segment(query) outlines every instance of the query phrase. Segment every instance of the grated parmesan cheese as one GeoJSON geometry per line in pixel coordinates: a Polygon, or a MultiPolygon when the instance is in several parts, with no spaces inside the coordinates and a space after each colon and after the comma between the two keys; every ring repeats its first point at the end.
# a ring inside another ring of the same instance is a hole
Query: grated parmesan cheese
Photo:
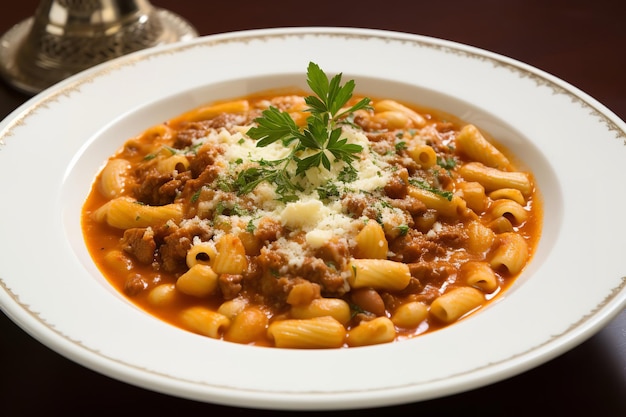
{"type": "MultiPolygon", "coordinates": [[[[352,162],[357,174],[355,181],[345,182],[336,180],[346,166],[344,162],[331,164],[330,170],[320,167],[309,169],[300,183],[304,190],[296,193],[298,200],[286,203],[277,200],[276,185],[262,182],[247,196],[258,209],[252,216],[230,216],[231,226],[235,230],[242,230],[249,221],[256,225],[263,216],[279,222],[294,232],[301,231],[305,233],[304,243],[300,244],[280,238],[276,243],[278,248],[286,253],[292,265],[301,265],[304,259],[303,254],[307,248],[317,249],[332,239],[343,238],[352,244],[354,237],[363,223],[363,218],[354,218],[345,213],[340,201],[332,200],[326,204],[321,201],[317,189],[332,181],[340,192],[352,192],[356,198],[360,198],[359,193],[372,193],[384,187],[388,182],[392,174],[389,164],[378,154],[370,149],[368,140],[364,133],[351,127],[343,127],[343,136],[351,143],[364,147],[360,159],[352,162]]],[[[264,147],[257,147],[255,142],[245,134],[251,126],[234,126],[230,130],[223,128],[212,131],[200,141],[216,146],[221,146],[224,151],[220,156],[222,166],[230,167],[230,173],[236,175],[239,171],[256,165],[259,160],[279,160],[289,156],[290,150],[279,141],[264,147]]],[[[407,220],[392,208],[382,207],[380,211],[383,220],[393,225],[401,225],[407,220]]],[[[212,210],[224,199],[224,194],[216,190],[212,200],[199,202],[199,208],[205,212],[212,210]]],[[[290,176],[295,177],[296,163],[287,166],[290,176]]],[[[329,159],[333,161],[333,156],[329,154],[329,159]]]]}

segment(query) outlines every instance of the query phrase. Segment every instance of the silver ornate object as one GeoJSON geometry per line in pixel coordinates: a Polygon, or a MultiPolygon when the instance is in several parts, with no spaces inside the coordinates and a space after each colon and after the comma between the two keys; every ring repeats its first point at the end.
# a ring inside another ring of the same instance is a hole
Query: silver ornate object
{"type": "Polygon", "coordinates": [[[154,7],[148,0],[41,0],[33,16],[15,25],[0,38],[0,75],[15,88],[28,94],[35,94],[68,77],[92,66],[123,55],[153,46],[194,38],[198,35],[195,29],[181,17],[166,10],[154,7]]]}

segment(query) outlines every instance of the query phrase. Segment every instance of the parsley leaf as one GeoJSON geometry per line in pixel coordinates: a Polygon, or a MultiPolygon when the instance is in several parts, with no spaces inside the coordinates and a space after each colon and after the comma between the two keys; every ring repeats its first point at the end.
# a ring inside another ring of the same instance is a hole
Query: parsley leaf
{"type": "Polygon", "coordinates": [[[279,141],[292,150],[286,158],[274,161],[266,161],[263,165],[240,172],[235,182],[241,195],[251,191],[261,182],[266,181],[277,185],[277,192],[284,201],[294,201],[296,191],[302,191],[302,186],[295,182],[286,169],[292,161],[296,163],[295,177],[304,177],[309,169],[320,167],[330,171],[334,162],[341,161],[346,164],[351,174],[357,173],[351,163],[358,159],[358,155],[363,149],[361,145],[348,143],[348,139],[342,137],[341,123],[350,123],[349,116],[357,110],[369,108],[370,98],[364,98],[346,109],[347,104],[352,97],[355,86],[353,79],[341,85],[342,74],[337,74],[329,80],[327,76],[316,63],[310,62],[307,71],[307,83],[315,95],[304,97],[308,108],[304,110],[310,113],[305,127],[301,130],[288,113],[280,110],[273,106],[263,111],[260,117],[253,120],[258,124],[247,131],[247,135],[257,141],[257,147],[264,147],[279,141]]]}

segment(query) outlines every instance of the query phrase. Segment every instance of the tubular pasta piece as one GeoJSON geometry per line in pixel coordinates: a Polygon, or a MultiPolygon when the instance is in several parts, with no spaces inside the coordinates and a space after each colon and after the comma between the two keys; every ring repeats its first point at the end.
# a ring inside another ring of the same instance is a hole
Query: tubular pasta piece
{"type": "Polygon", "coordinates": [[[460,167],[458,173],[467,181],[474,181],[478,182],[484,186],[486,191],[489,192],[503,188],[513,188],[518,190],[524,195],[529,195],[532,191],[532,185],[528,173],[513,171],[514,172],[504,171],[486,166],[479,162],[470,162],[460,167]]]}
{"type": "Polygon", "coordinates": [[[176,154],[163,159],[160,159],[157,163],[157,170],[163,174],[167,174],[175,172],[175,171],[180,172],[187,170],[190,164],[188,159],[184,155],[176,154]]]}
{"type": "Polygon", "coordinates": [[[461,276],[468,285],[476,288],[486,293],[490,293],[494,291],[498,288],[498,282],[494,271],[488,263],[477,261],[471,261],[461,266],[460,271],[461,276]]]}
{"type": "Polygon", "coordinates": [[[217,242],[216,245],[217,255],[216,253],[212,267],[218,274],[241,274],[247,269],[248,265],[245,249],[242,242],[236,235],[230,234],[223,235],[217,242]]]}
{"type": "Polygon", "coordinates": [[[408,265],[403,263],[384,259],[352,259],[349,265],[351,272],[348,282],[352,288],[363,288],[368,287],[376,289],[381,289],[393,291],[398,291],[404,289],[409,283],[411,277],[408,265]]]}
{"type": "Polygon", "coordinates": [[[172,138],[173,134],[173,130],[168,126],[164,124],[159,124],[149,128],[144,131],[140,137],[140,140],[150,142],[154,142],[158,139],[160,141],[164,142],[168,141],[172,138]]]}
{"type": "Polygon", "coordinates": [[[474,125],[468,124],[463,127],[458,134],[455,141],[457,150],[472,159],[492,168],[506,169],[511,166],[510,161],[492,144],[488,141],[474,125]]]}
{"type": "Polygon", "coordinates": [[[162,284],[157,286],[150,290],[148,294],[148,300],[150,304],[157,307],[161,307],[166,306],[170,304],[175,301],[176,295],[176,290],[175,285],[170,283],[162,284]]]}
{"type": "Polygon", "coordinates": [[[311,304],[305,305],[292,306],[290,310],[291,316],[296,319],[307,319],[317,317],[330,316],[332,317],[344,325],[351,319],[351,313],[349,304],[344,300],[336,298],[319,298],[312,300],[311,304]]]}
{"type": "Polygon", "coordinates": [[[445,197],[415,186],[409,185],[408,188],[408,194],[424,203],[428,208],[433,209],[442,215],[448,217],[457,218],[461,216],[466,212],[467,206],[466,201],[458,195],[453,195],[450,201],[445,197]]]}
{"type": "Polygon", "coordinates": [[[217,255],[217,251],[214,244],[211,242],[202,242],[194,244],[187,253],[186,258],[186,263],[188,268],[192,268],[195,264],[212,265],[216,255],[217,255]]]}
{"type": "Polygon", "coordinates": [[[293,306],[300,305],[308,305],[314,300],[320,297],[320,289],[319,284],[313,283],[307,280],[303,280],[302,282],[294,284],[289,291],[286,299],[286,303],[293,306]]]}
{"type": "Polygon", "coordinates": [[[183,209],[181,204],[174,203],[162,206],[151,206],[142,204],[128,197],[119,197],[110,201],[101,208],[106,207],[105,212],[97,214],[98,218],[105,219],[110,226],[120,229],[128,229],[138,227],[150,227],[163,224],[170,220],[178,222],[183,218],[183,209]]]}
{"type": "Polygon", "coordinates": [[[485,300],[483,293],[478,289],[470,287],[457,287],[445,293],[437,298],[431,303],[430,314],[445,323],[451,323],[459,319],[466,314],[483,304],[485,300]]]}
{"type": "Polygon", "coordinates": [[[355,250],[358,258],[382,259],[386,259],[388,252],[388,243],[383,228],[375,221],[368,221],[355,237],[356,246],[355,250]]]}
{"type": "Polygon", "coordinates": [[[391,320],[396,326],[404,328],[415,328],[427,318],[428,314],[428,309],[425,303],[416,301],[412,301],[401,305],[395,310],[391,317],[391,320]]]}
{"type": "Polygon", "coordinates": [[[216,339],[220,338],[222,336],[223,332],[227,330],[230,324],[230,320],[225,316],[207,308],[199,306],[194,306],[183,310],[180,317],[185,326],[191,331],[216,339]]]}
{"type": "Polygon", "coordinates": [[[411,121],[407,114],[397,111],[393,111],[385,111],[379,112],[374,115],[374,120],[381,119],[385,121],[388,129],[400,129],[408,127],[411,121]]]}
{"type": "Polygon", "coordinates": [[[235,316],[224,335],[225,340],[237,343],[247,344],[259,339],[263,335],[265,334],[268,324],[268,319],[265,313],[258,308],[254,307],[248,307],[235,316]]]}
{"type": "Polygon", "coordinates": [[[512,200],[502,199],[494,202],[489,209],[490,215],[494,218],[502,217],[506,217],[511,223],[515,225],[519,225],[527,220],[528,216],[528,212],[518,203],[512,200]]]}
{"type": "Polygon", "coordinates": [[[255,234],[245,231],[238,233],[237,237],[238,236],[244,246],[246,254],[250,256],[258,256],[260,252],[262,246],[262,242],[258,238],[253,235],[255,234]]]}
{"type": "Polygon", "coordinates": [[[382,100],[373,103],[373,107],[376,113],[379,113],[389,111],[394,111],[402,113],[408,117],[413,123],[415,127],[423,127],[426,123],[426,121],[423,116],[422,116],[413,110],[405,106],[394,100],[382,100]]]}
{"type": "Polygon", "coordinates": [[[350,347],[359,346],[363,346],[387,343],[394,341],[396,336],[396,331],[393,323],[388,317],[378,317],[369,321],[363,321],[349,331],[346,338],[346,342],[350,347]]]}
{"type": "Polygon", "coordinates": [[[431,146],[423,144],[419,144],[414,146],[409,147],[407,151],[410,157],[424,169],[434,167],[437,163],[437,155],[435,150],[431,146]]]}
{"type": "Polygon", "coordinates": [[[268,337],[273,339],[276,347],[287,348],[337,348],[343,346],[346,334],[345,327],[335,319],[329,316],[306,319],[295,319],[279,320],[275,321],[269,325],[267,332],[268,337]]]}
{"type": "Polygon", "coordinates": [[[125,253],[120,250],[114,250],[107,252],[103,259],[106,265],[110,267],[116,275],[122,276],[126,276],[133,267],[133,262],[125,253]]]}
{"type": "Polygon", "coordinates": [[[496,217],[495,219],[488,223],[488,227],[496,234],[500,234],[514,231],[514,227],[509,219],[505,217],[496,217]]]}
{"type": "Polygon", "coordinates": [[[186,113],[172,120],[172,125],[175,126],[183,122],[192,122],[211,119],[223,113],[243,113],[249,110],[249,104],[248,100],[235,100],[197,108],[186,113]]]}
{"type": "Polygon", "coordinates": [[[526,205],[526,201],[520,190],[511,188],[502,188],[492,192],[488,195],[492,200],[507,199],[512,200],[516,202],[522,206],[526,205]]]}
{"type": "Polygon", "coordinates": [[[127,174],[131,167],[130,162],[124,159],[116,158],[108,161],[108,162],[102,171],[99,183],[99,189],[103,196],[109,199],[121,196],[125,190],[127,178],[127,174]]]}
{"type": "Polygon", "coordinates": [[[519,234],[512,232],[508,232],[497,235],[497,246],[490,261],[490,265],[494,270],[505,269],[509,274],[514,275],[518,274],[524,266],[528,258],[529,253],[527,244],[524,238],[519,234]]]}
{"type": "Polygon", "coordinates": [[[459,182],[456,187],[460,191],[460,195],[466,202],[468,207],[472,210],[477,213],[482,213],[487,207],[487,198],[484,187],[480,183],[476,182],[459,182]]]}
{"type": "Polygon", "coordinates": [[[495,241],[495,233],[489,228],[484,225],[479,221],[474,220],[469,223],[466,228],[468,236],[468,250],[473,253],[483,253],[492,247],[492,246],[495,241]]]}
{"type": "Polygon", "coordinates": [[[234,299],[223,302],[219,307],[217,311],[221,314],[226,316],[231,320],[242,311],[245,309],[249,302],[244,298],[239,297],[234,299]]]}
{"type": "Polygon", "coordinates": [[[198,263],[192,267],[178,278],[176,282],[176,289],[185,294],[197,297],[205,297],[214,293],[217,286],[218,276],[210,266],[198,263]]]}

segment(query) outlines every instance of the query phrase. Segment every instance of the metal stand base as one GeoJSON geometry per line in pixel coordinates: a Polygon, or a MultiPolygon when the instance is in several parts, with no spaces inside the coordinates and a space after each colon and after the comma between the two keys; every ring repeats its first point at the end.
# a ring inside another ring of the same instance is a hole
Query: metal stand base
{"type": "Polygon", "coordinates": [[[154,8],[149,16],[152,21],[148,25],[145,16],[138,24],[120,25],[115,33],[100,33],[81,28],[81,33],[71,35],[67,30],[59,35],[46,33],[46,29],[37,28],[37,16],[29,18],[15,25],[0,38],[0,74],[13,88],[30,95],[37,94],[48,87],[72,75],[97,64],[131,52],[156,45],[191,39],[198,36],[196,30],[187,22],[177,15],[166,10],[154,8]]]}

